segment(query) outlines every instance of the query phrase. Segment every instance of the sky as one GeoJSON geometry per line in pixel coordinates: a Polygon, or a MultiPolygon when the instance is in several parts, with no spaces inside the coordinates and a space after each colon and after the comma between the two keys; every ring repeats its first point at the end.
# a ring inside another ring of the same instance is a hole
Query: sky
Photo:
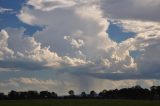
{"type": "Polygon", "coordinates": [[[71,89],[78,93],[84,91],[88,92],[92,90],[98,92],[104,89],[111,89],[135,86],[136,85],[140,85],[145,88],[155,85],[160,85],[160,7],[160,0],[80,0],[0,0],[0,92],[8,92],[11,90],[23,91],[30,90],[35,90],[40,91],[45,90],[57,92],[58,94],[63,95],[67,93],[71,89]]]}

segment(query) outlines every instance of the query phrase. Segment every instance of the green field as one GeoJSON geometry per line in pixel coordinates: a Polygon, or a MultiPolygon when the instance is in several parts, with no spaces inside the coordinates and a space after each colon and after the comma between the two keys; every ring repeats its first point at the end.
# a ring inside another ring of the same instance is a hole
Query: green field
{"type": "Polygon", "coordinates": [[[160,106],[160,101],[144,101],[128,100],[99,100],[91,99],[88,99],[84,100],[8,100],[0,101],[0,106],[160,106]]]}

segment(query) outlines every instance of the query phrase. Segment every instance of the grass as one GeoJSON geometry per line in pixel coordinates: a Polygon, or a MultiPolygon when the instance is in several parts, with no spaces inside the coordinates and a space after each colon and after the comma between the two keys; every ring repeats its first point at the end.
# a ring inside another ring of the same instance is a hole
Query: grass
{"type": "Polygon", "coordinates": [[[146,101],[138,100],[140,101],[136,100],[102,100],[92,99],[76,100],[69,99],[67,100],[6,100],[0,101],[0,106],[160,106],[160,101],[146,101]]]}

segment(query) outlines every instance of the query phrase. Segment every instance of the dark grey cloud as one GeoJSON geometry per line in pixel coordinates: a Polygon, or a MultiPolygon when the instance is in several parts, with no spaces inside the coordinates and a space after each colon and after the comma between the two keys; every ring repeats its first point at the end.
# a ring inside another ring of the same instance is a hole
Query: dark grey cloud
{"type": "Polygon", "coordinates": [[[154,73],[148,73],[150,72],[147,73],[143,72],[145,73],[133,72],[128,72],[126,73],[88,73],[88,75],[94,77],[102,79],[115,80],[115,81],[118,80],[144,80],[151,79],[149,80],[154,79],[160,80],[158,79],[160,79],[159,75],[160,77],[160,72],[154,73]]]}
{"type": "Polygon", "coordinates": [[[142,56],[141,54],[141,58],[137,58],[136,60],[138,64],[139,71],[142,72],[149,73],[149,75],[154,75],[152,74],[159,75],[160,71],[160,59],[159,55],[160,51],[160,43],[158,41],[160,40],[157,40],[157,43],[150,45],[148,47],[147,46],[145,50],[141,52],[142,56]]]}
{"type": "Polygon", "coordinates": [[[160,21],[160,1],[158,0],[102,0],[101,5],[102,10],[104,10],[106,16],[108,16],[112,18],[123,19],[132,19],[137,20],[154,21],[160,21]]]}
{"type": "Polygon", "coordinates": [[[14,61],[8,60],[10,61],[4,60],[0,60],[0,67],[2,68],[6,68],[12,70],[12,69],[15,70],[21,70],[34,71],[35,69],[35,71],[48,69],[49,68],[42,65],[44,64],[36,62],[31,62],[27,61],[29,62],[24,61],[20,61],[12,60],[14,61]]]}

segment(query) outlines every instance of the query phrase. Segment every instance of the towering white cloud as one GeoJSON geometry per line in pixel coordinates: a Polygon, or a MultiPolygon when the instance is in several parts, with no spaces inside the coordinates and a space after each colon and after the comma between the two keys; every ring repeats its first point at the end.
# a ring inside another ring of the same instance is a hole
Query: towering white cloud
{"type": "MultiPolygon", "coordinates": [[[[23,8],[24,13],[31,14],[37,19],[31,24],[35,25],[46,26],[43,30],[43,31],[38,32],[34,35],[37,41],[41,42],[42,46],[50,46],[50,47],[52,51],[54,46],[54,51],[61,55],[65,55],[69,54],[70,56],[74,56],[75,52],[78,52],[73,48],[77,48],[85,54],[88,59],[95,58],[96,55],[98,59],[102,56],[100,55],[106,55],[101,52],[105,52],[107,49],[116,45],[116,43],[111,40],[108,36],[106,32],[107,29],[109,25],[109,23],[103,16],[102,12],[97,4],[99,2],[95,1],[89,2],[75,1],[80,4],[63,9],[56,9],[52,11],[44,12],[40,12],[36,10],[31,9],[23,8]],[[70,36],[70,43],[67,44],[67,43],[64,38],[67,38],[64,36],[70,36]]],[[[26,21],[20,17],[18,18],[24,22],[26,21]]],[[[23,14],[22,12],[19,16],[23,14]]]]}

